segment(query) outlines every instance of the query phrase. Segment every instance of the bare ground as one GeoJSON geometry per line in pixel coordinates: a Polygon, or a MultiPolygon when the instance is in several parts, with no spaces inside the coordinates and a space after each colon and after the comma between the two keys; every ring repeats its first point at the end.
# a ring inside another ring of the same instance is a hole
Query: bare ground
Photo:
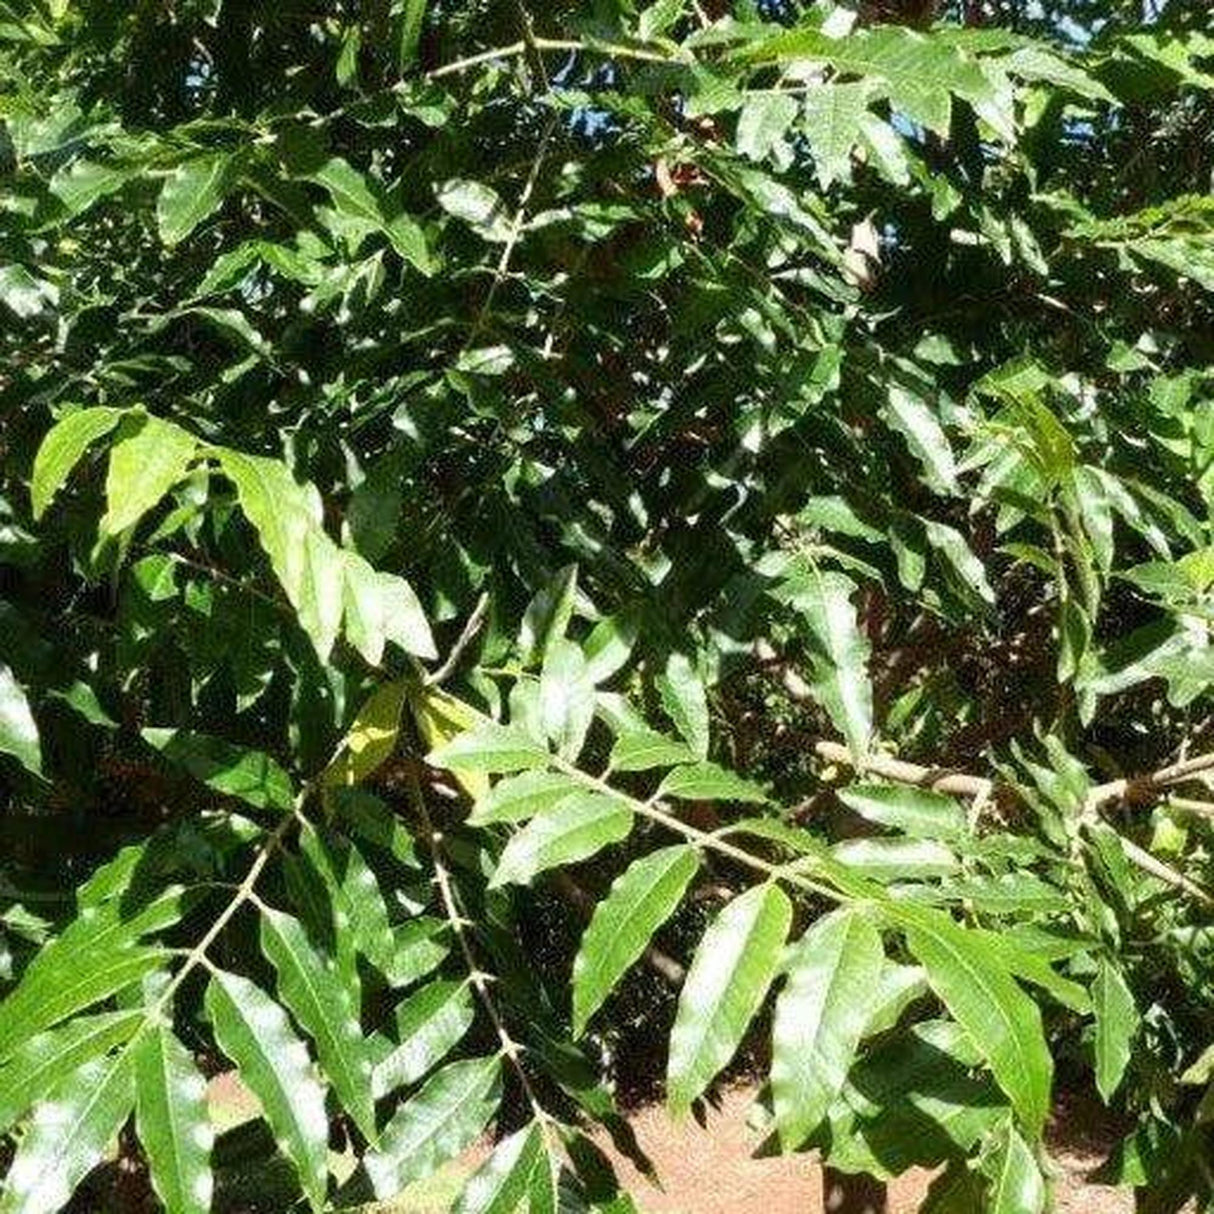
{"type": "MultiPolygon", "coordinates": [[[[692,1118],[675,1124],[659,1104],[636,1110],[629,1119],[640,1146],[653,1164],[662,1185],[659,1189],[600,1137],[600,1142],[616,1164],[622,1182],[631,1191],[644,1214],[823,1214],[821,1170],[811,1155],[753,1158],[757,1137],[746,1121],[753,1089],[741,1085],[723,1090],[715,1108],[710,1109],[703,1127],[692,1118]]],[[[1057,1112],[1049,1137],[1050,1156],[1058,1170],[1054,1189],[1056,1214],[1133,1214],[1132,1191],[1095,1184],[1089,1178],[1117,1138],[1117,1131],[1096,1103],[1073,1099],[1057,1112]]],[[[399,1200],[379,1209],[376,1214],[446,1214],[465,1177],[485,1158],[491,1144],[485,1143],[467,1152],[432,1181],[412,1188],[399,1200]]],[[[219,1125],[236,1123],[256,1114],[257,1105],[230,1073],[211,1081],[211,1101],[219,1125]]],[[[931,1173],[916,1169],[895,1180],[890,1187],[889,1214],[915,1214],[931,1181],[931,1173]]],[[[228,1208],[228,1214],[274,1209],[247,1194],[228,1208]]]]}

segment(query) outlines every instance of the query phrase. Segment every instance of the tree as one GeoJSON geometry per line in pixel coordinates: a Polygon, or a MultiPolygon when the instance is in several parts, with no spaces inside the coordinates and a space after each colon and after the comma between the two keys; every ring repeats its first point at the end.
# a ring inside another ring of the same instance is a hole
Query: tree
{"type": "Polygon", "coordinates": [[[937,14],[674,0],[547,5],[368,0],[308,9],[235,0],[118,6],[98,0],[0,4],[3,122],[0,749],[6,783],[0,1103],[11,1152],[0,1212],[61,1209],[128,1123],[166,1210],[208,1210],[215,1167],[202,1078],[234,1065],[313,1210],[392,1195],[494,1127],[497,1147],[460,1197],[460,1211],[632,1208],[585,1129],[600,1122],[627,1140],[602,1061],[617,992],[649,964],[680,990],[646,1027],[669,1034],[666,1094],[677,1113],[703,1100],[748,1036],[770,1041],[770,1143],[879,1180],[917,1163],[943,1166],[929,1209],[1042,1210],[1048,1201],[1043,1133],[1055,1084],[1091,1085],[1132,1127],[1109,1169],[1156,1211],[1208,1200],[1209,727],[1214,412],[1209,401],[1214,48],[1198,4],[971,4],[937,14]],[[330,1175],[330,1143],[354,1152],[353,1177],[330,1175]]]}

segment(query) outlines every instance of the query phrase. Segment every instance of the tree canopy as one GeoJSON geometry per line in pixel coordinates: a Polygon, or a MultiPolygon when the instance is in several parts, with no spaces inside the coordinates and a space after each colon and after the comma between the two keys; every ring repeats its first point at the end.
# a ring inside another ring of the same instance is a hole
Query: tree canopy
{"type": "Polygon", "coordinates": [[[629,1147],[614,1090],[629,1062],[623,1000],[649,983],[638,1022],[664,1042],[666,1100],[680,1114],[704,1100],[745,1043],[758,1041],[766,1144],[879,1178],[939,1166],[925,1210],[1044,1211],[1050,1198],[1044,1129],[1057,1088],[1094,1090],[1127,1127],[1106,1172],[1154,1212],[1214,1200],[1209,1151],[1214,675],[1214,32],[1200,0],[962,0],[946,4],[640,0],[342,0],[314,6],[256,0],[4,0],[0,5],[0,866],[0,1214],[60,1210],[119,1141],[170,1214],[206,1212],[234,1136],[213,1137],[203,1080],[234,1067],[272,1132],[255,1149],[287,1159],[302,1208],[320,1211],[393,1196],[493,1129],[495,1149],[458,1198],[461,1214],[636,1209],[588,1133],[600,1125],[629,1147]]]}

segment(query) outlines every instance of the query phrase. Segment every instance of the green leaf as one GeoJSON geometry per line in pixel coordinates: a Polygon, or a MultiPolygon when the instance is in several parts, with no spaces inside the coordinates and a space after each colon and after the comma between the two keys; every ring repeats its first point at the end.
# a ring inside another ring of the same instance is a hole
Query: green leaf
{"type": "Polygon", "coordinates": [[[974,553],[962,534],[953,527],[931,520],[924,520],[925,533],[930,544],[943,558],[947,567],[958,580],[963,589],[970,594],[978,605],[993,606],[996,600],[995,592],[988,579],[982,562],[974,553]]]}
{"type": "Polygon", "coordinates": [[[453,1214],[514,1214],[530,1193],[536,1168],[547,1165],[547,1152],[542,1131],[538,1125],[532,1124],[499,1142],[490,1156],[467,1181],[453,1209],[453,1214]]]}
{"type": "Polygon", "coordinates": [[[664,672],[656,681],[663,707],[697,758],[706,759],[709,745],[709,716],[703,683],[686,656],[677,652],[670,655],[664,672]]]}
{"type": "Polygon", "coordinates": [[[730,902],[706,931],[698,947],[681,992],[671,1037],[667,1074],[667,1101],[673,1113],[684,1113],[733,1056],[749,1024],[762,1003],[777,970],[792,916],[792,906],[779,886],[768,884],[751,888],[730,902]]]}
{"type": "Polygon", "coordinates": [[[85,1175],[103,1159],[105,1151],[129,1116],[134,1100],[131,1055],[124,1050],[109,1058],[88,1063],[70,1076],[45,1100],[39,1103],[8,1169],[4,1192],[0,1199],[0,1214],[53,1214],[64,1206],[85,1175]]]}
{"type": "Polygon", "coordinates": [[[217,452],[225,475],[235,484],[241,507],[255,530],[281,584],[322,662],[327,659],[338,633],[344,607],[344,562],[341,552],[321,528],[322,503],[314,486],[297,483],[286,465],[276,460],[219,448],[217,452]]]}
{"type": "Polygon", "coordinates": [[[831,856],[851,870],[877,881],[890,882],[948,876],[956,872],[960,866],[957,856],[944,845],[931,840],[874,837],[842,840],[831,848],[831,856]]]}
{"type": "Polygon", "coordinates": [[[170,762],[179,765],[197,779],[219,793],[237,798],[258,808],[290,811],[294,805],[295,797],[290,777],[273,759],[261,752],[233,745],[213,736],[173,729],[144,728],[140,735],[170,762]]]}
{"type": "Polygon", "coordinates": [[[850,179],[852,151],[859,137],[862,123],[868,115],[868,107],[873,94],[872,83],[862,81],[850,83],[821,83],[810,86],[803,95],[804,116],[801,127],[811,146],[817,177],[822,188],[827,190],[834,181],[850,179]]]}
{"type": "Polygon", "coordinates": [[[398,49],[398,65],[402,74],[416,62],[421,34],[426,14],[427,0],[403,0],[398,49]]]}
{"type": "Polygon", "coordinates": [[[45,949],[27,970],[17,988],[0,1003],[0,1060],[5,1059],[36,1034],[136,983],[165,964],[168,954],[160,948],[128,946],[122,947],[99,947],[89,950],[53,946],[45,949]]]}
{"type": "Polygon", "coordinates": [[[409,583],[399,576],[374,570],[358,553],[343,551],[344,581],[343,598],[346,633],[350,641],[370,665],[377,666],[381,663],[386,642],[391,641],[406,652],[427,660],[434,659],[437,653],[430,627],[418,598],[409,583]]]}
{"type": "Polygon", "coordinates": [[[525,611],[520,630],[518,645],[522,664],[528,666],[543,659],[550,645],[555,641],[564,638],[571,619],[577,594],[577,566],[572,564],[559,569],[532,598],[525,611]]]}
{"type": "Polygon", "coordinates": [[[674,912],[701,864],[697,850],[686,844],[678,844],[654,852],[633,862],[613,883],[607,896],[599,902],[584,934],[572,969],[573,1035],[581,1037],[588,1022],[626,972],[644,952],[654,933],[674,912]]]}
{"type": "Polygon", "coordinates": [[[67,414],[52,428],[43,440],[35,457],[30,484],[32,512],[35,520],[40,519],[54,497],[91,444],[114,428],[126,412],[121,409],[102,406],[77,410],[67,414]]]}
{"type": "Polygon", "coordinates": [[[435,1074],[416,1095],[400,1107],[384,1130],[377,1147],[364,1155],[363,1164],[375,1197],[385,1201],[396,1197],[410,1182],[428,1176],[475,1141],[496,1109],[500,1093],[500,1061],[495,1057],[453,1062],[435,1074]]]}
{"type": "Polygon", "coordinates": [[[511,239],[513,228],[511,216],[499,195],[490,187],[474,180],[454,178],[435,188],[435,197],[444,211],[467,224],[485,240],[494,243],[503,243],[511,239]]]}
{"type": "Polygon", "coordinates": [[[632,829],[633,813],[627,802],[607,794],[586,790],[571,795],[551,808],[539,811],[526,826],[511,838],[503,852],[490,883],[495,888],[510,883],[529,884],[533,877],[546,869],[575,863],[593,855],[607,845],[622,841],[632,829]]]}
{"type": "Polygon", "coordinates": [[[964,809],[953,798],[927,790],[904,785],[859,784],[839,791],[838,796],[847,806],[866,819],[916,838],[950,840],[959,838],[969,831],[964,809]]]}
{"type": "Polygon", "coordinates": [[[1046,1207],[1046,1191],[1044,1179],[1031,1150],[1009,1120],[994,1136],[992,1148],[983,1160],[982,1170],[989,1182],[984,1209],[991,1214],[1040,1214],[1046,1207]]]}
{"type": "Polygon", "coordinates": [[[468,820],[471,825],[483,826],[499,823],[522,822],[566,799],[570,794],[580,792],[585,786],[561,772],[527,771],[498,781],[489,792],[478,800],[468,820]]]}
{"type": "Polygon", "coordinates": [[[300,830],[300,847],[312,874],[322,885],[324,942],[335,952],[342,968],[353,969],[355,953],[361,953],[388,977],[394,969],[398,953],[397,942],[390,923],[387,907],[378,880],[357,847],[341,838],[323,838],[310,824],[300,830]]]}
{"type": "Polygon", "coordinates": [[[796,1150],[823,1118],[843,1087],[860,1040],[870,1021],[881,986],[883,951],[879,934],[862,909],[842,908],[817,920],[793,948],[785,986],[777,1000],[774,1019],[771,1082],[776,1124],[785,1150],[796,1150]]]}
{"type": "Polygon", "coordinates": [[[427,760],[432,766],[463,771],[496,773],[548,767],[551,757],[545,748],[517,726],[505,725],[490,721],[484,721],[429,753],[427,760]]]}
{"type": "Polygon", "coordinates": [[[539,688],[540,719],[546,736],[555,744],[560,755],[570,761],[577,760],[595,713],[595,687],[580,648],[572,642],[562,638],[553,642],[544,655],[539,688]]]}
{"type": "Polygon", "coordinates": [[[822,30],[804,26],[745,46],[739,57],[750,63],[781,63],[801,60],[827,62],[839,72],[883,83],[895,108],[942,136],[947,136],[951,113],[950,92],[974,104],[993,103],[997,100],[996,86],[974,59],[940,37],[908,30],[894,24],[862,30],[842,37],[832,37],[822,30]]]}
{"type": "Polygon", "coordinates": [[[909,448],[923,466],[925,484],[936,492],[942,494],[955,494],[958,490],[955,461],[950,445],[934,413],[923,399],[897,384],[890,384],[888,391],[888,403],[884,413],[887,422],[905,438],[909,448]]]}
{"type": "Polygon", "coordinates": [[[213,1185],[210,1154],[214,1136],[206,1098],[206,1084],[189,1051],[178,1041],[167,1024],[158,1024],[145,1031],[134,1050],[136,1109],[136,1128],[149,1163],[153,1188],[168,1214],[209,1214],[213,1185]]]}
{"type": "Polygon", "coordinates": [[[739,116],[735,140],[738,153],[756,161],[762,160],[783,144],[785,135],[798,115],[799,107],[797,99],[789,94],[768,93],[756,95],[748,99],[739,116]]]}
{"type": "Polygon", "coordinates": [[[374,691],[362,706],[343,739],[336,754],[324,771],[322,779],[325,789],[354,788],[366,782],[395,752],[400,734],[401,718],[409,688],[406,680],[398,679],[383,684],[374,691]]]}
{"type": "Polygon", "coordinates": [[[847,743],[855,763],[862,769],[872,733],[872,692],[867,667],[870,651],[868,642],[860,630],[851,597],[857,587],[845,575],[811,565],[805,575],[779,591],[779,595],[802,613],[809,627],[813,641],[811,690],[847,743]]]}
{"type": "Polygon", "coordinates": [[[28,771],[37,776],[42,776],[42,761],[40,735],[25,692],[8,666],[0,661],[0,753],[11,755],[28,771]]]}
{"type": "Polygon", "coordinates": [[[437,968],[449,955],[450,949],[446,939],[450,926],[446,919],[434,917],[419,917],[392,928],[392,952],[389,957],[377,963],[393,986],[401,987],[410,985],[437,968]]]}
{"type": "Polygon", "coordinates": [[[1119,968],[1107,958],[1102,957],[1092,989],[1092,999],[1095,1018],[1095,1071],[1097,1088],[1104,1102],[1108,1103],[1120,1085],[1132,1052],[1131,1047],[1140,1019],[1133,996],[1119,968]]]}
{"type": "Polygon", "coordinates": [[[978,1048],[1031,1135],[1038,1136],[1048,1115],[1053,1064],[1045,1042],[1039,1010],[1006,969],[994,962],[981,938],[952,922],[948,917],[930,909],[890,904],[886,908],[892,922],[906,929],[908,948],[926,969],[929,983],[978,1048]]]}
{"type": "Polygon", "coordinates": [[[100,523],[101,536],[116,536],[133,526],[167,494],[186,474],[198,448],[197,439],[174,424],[146,414],[127,416],[111,448],[106,487],[107,510],[100,523]]]}
{"type": "Polygon", "coordinates": [[[677,767],[668,773],[659,787],[657,796],[696,800],[714,800],[748,802],[765,802],[768,798],[760,787],[729,771],[707,761],[677,767]]]}
{"type": "Polygon", "coordinates": [[[86,1063],[96,1060],[129,1040],[143,1021],[143,1011],[132,1010],[77,1017],[58,1028],[36,1034],[28,1039],[13,1053],[0,1071],[0,1133],[7,1133],[22,1114],[86,1063]]]}
{"type": "Polygon", "coordinates": [[[226,153],[208,153],[187,160],[176,168],[165,178],[157,202],[157,217],[161,239],[168,245],[175,245],[190,235],[196,227],[212,215],[222,203],[228,190],[232,157],[226,153]]]}
{"type": "Polygon", "coordinates": [[[397,1044],[376,1063],[373,1079],[373,1094],[377,1100],[402,1086],[416,1082],[441,1060],[464,1036],[473,1023],[475,1012],[471,991],[466,981],[437,980],[411,994],[396,1009],[397,1044]]]}
{"type": "Polygon", "coordinates": [[[314,1042],[321,1068],[364,1137],[373,1141],[377,1133],[371,1088],[371,1062],[359,1021],[361,997],[354,969],[341,969],[320,954],[313,946],[298,919],[268,907],[262,907],[260,941],[263,953],[277,971],[277,996],[314,1042]]]}
{"type": "Polygon", "coordinates": [[[101,163],[78,157],[69,164],[58,169],[48,183],[48,189],[62,202],[70,217],[76,217],[87,211],[100,200],[121,190],[134,174],[130,168],[110,163],[101,163]]]}
{"type": "Polygon", "coordinates": [[[692,763],[695,757],[686,745],[649,730],[622,733],[615,741],[610,758],[610,766],[613,771],[627,772],[692,763]]]}
{"type": "Polygon", "coordinates": [[[638,35],[644,42],[666,33],[678,20],[682,15],[685,7],[685,0],[655,0],[641,11],[638,18],[638,35]]]}
{"type": "Polygon", "coordinates": [[[584,642],[583,648],[592,681],[598,686],[607,681],[625,665],[631,656],[640,633],[640,620],[638,611],[627,609],[599,621],[584,642]]]}
{"type": "Polygon", "coordinates": [[[204,1000],[220,1050],[235,1063],[242,1080],[260,1102],[263,1114],[287,1158],[293,1163],[310,1206],[319,1213],[325,1206],[327,1179],[328,1124],[324,1090],[316,1079],[307,1049],[294,1033],[282,1008],[254,984],[242,976],[214,970],[204,1000]]]}

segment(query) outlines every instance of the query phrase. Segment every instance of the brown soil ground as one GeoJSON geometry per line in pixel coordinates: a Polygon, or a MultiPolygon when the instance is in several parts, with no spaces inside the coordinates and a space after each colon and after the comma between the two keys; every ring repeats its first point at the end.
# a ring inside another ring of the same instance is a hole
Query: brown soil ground
{"type": "MultiPolygon", "coordinates": [[[[703,1128],[692,1120],[674,1125],[659,1105],[640,1110],[630,1119],[641,1146],[653,1163],[664,1187],[660,1191],[644,1180],[627,1161],[616,1160],[620,1175],[646,1214],[823,1214],[821,1171],[808,1155],[752,1159],[756,1138],[745,1122],[751,1094],[744,1088],[725,1091],[703,1128]]],[[[1066,1110],[1066,1125],[1056,1125],[1051,1136],[1051,1157],[1061,1171],[1055,1186],[1055,1210],[1060,1214],[1132,1214],[1134,1205],[1131,1191],[1093,1184],[1086,1177],[1102,1160],[1116,1135],[1099,1108],[1076,1104],[1066,1110]]],[[[917,1211],[932,1176],[917,1170],[897,1179],[890,1187],[889,1214],[912,1214],[917,1211]]]]}
{"type": "MultiPolygon", "coordinates": [[[[757,1135],[746,1123],[752,1092],[747,1085],[724,1089],[702,1126],[692,1118],[676,1123],[656,1104],[635,1111],[629,1118],[641,1148],[654,1166],[662,1188],[647,1180],[602,1138],[598,1139],[616,1163],[621,1180],[645,1214],[823,1214],[821,1170],[810,1155],[753,1158],[757,1135]]],[[[1056,1114],[1049,1138],[1050,1157],[1058,1169],[1054,1190],[1056,1214],[1132,1214],[1135,1205],[1131,1191],[1094,1184],[1087,1177],[1103,1160],[1120,1134],[1100,1105],[1071,1098],[1056,1114]]],[[[436,1185],[419,1186],[375,1214],[441,1214],[448,1210],[464,1179],[484,1159],[492,1144],[484,1143],[451,1165],[436,1185]]],[[[231,1124],[256,1114],[257,1105],[233,1074],[213,1079],[210,1097],[219,1122],[231,1124]]],[[[915,1214],[932,1178],[925,1171],[912,1171],[890,1185],[888,1214],[915,1214]]],[[[228,1214],[275,1209],[273,1203],[237,1201],[228,1214]]]]}

